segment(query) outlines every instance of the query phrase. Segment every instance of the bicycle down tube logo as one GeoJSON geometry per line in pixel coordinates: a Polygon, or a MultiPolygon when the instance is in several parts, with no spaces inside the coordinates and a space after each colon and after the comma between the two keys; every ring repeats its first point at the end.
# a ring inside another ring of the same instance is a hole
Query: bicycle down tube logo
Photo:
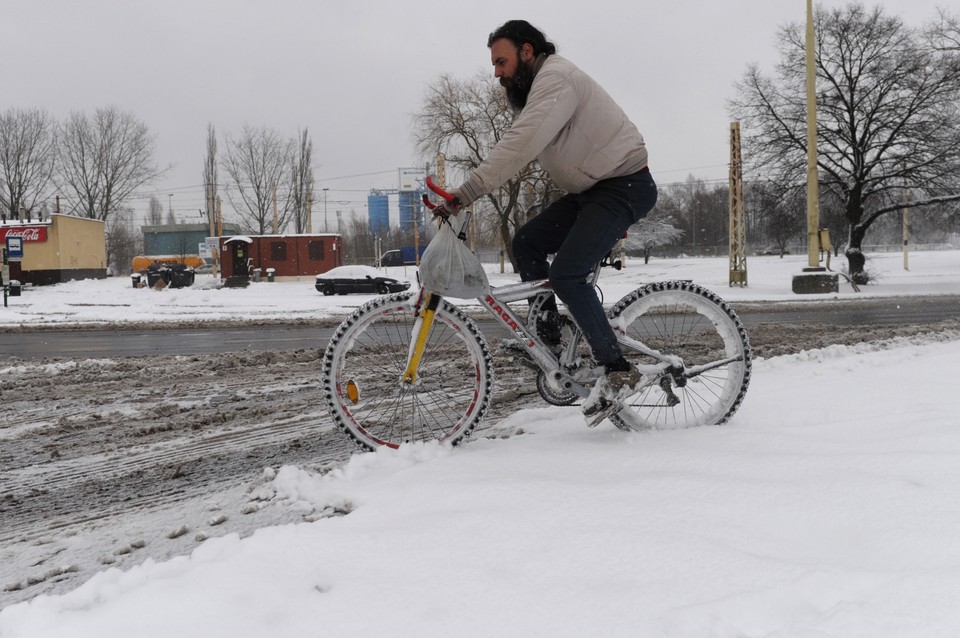
{"type": "Polygon", "coordinates": [[[501,320],[506,325],[523,338],[529,346],[533,346],[534,342],[526,332],[512,317],[508,310],[499,305],[493,297],[488,294],[484,300],[488,305],[501,320]]]}

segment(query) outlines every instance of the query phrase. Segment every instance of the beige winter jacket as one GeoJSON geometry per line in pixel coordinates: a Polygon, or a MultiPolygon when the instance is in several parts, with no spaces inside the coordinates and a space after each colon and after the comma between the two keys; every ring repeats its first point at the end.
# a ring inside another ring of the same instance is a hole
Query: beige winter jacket
{"type": "Polygon", "coordinates": [[[465,206],[494,190],[517,174],[525,165],[536,158],[559,186],[570,193],[583,192],[600,180],[632,174],[646,167],[648,156],[642,135],[623,111],[600,85],[571,62],[558,55],[551,55],[545,58],[536,74],[525,106],[504,136],[480,165],[454,193],[465,206]]]}

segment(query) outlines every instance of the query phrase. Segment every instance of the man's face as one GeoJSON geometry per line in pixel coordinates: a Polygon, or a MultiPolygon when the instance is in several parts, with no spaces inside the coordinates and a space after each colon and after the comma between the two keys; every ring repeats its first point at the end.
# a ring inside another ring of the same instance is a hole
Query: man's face
{"type": "Polygon", "coordinates": [[[524,107],[532,85],[534,60],[533,49],[528,43],[519,48],[510,40],[506,38],[501,38],[492,43],[491,50],[491,60],[494,67],[495,76],[506,90],[508,99],[515,111],[520,111],[524,107]]]}

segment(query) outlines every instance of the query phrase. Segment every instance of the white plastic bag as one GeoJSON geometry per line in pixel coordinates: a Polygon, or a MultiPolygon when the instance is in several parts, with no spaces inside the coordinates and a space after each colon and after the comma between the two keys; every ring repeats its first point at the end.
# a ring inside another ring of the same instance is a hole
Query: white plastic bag
{"type": "Polygon", "coordinates": [[[423,253],[420,265],[420,276],[422,287],[427,290],[445,296],[460,298],[474,298],[486,294],[489,290],[489,283],[480,261],[458,237],[461,225],[466,222],[466,215],[450,216],[449,223],[443,223],[423,253]]]}

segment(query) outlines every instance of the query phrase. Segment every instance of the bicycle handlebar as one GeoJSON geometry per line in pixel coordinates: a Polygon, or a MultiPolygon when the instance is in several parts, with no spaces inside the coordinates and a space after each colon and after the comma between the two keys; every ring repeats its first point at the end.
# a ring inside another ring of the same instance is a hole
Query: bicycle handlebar
{"type": "MultiPolygon", "coordinates": [[[[447,203],[454,203],[457,199],[455,196],[442,189],[433,182],[432,177],[427,176],[426,180],[426,184],[429,190],[438,195],[447,203]]],[[[422,198],[425,205],[431,210],[437,207],[437,205],[431,202],[427,194],[423,194],[422,198]]]]}
{"type": "Polygon", "coordinates": [[[446,202],[452,202],[455,198],[455,196],[447,192],[435,184],[430,176],[427,176],[426,180],[426,184],[428,188],[436,194],[443,198],[446,202]]]}

